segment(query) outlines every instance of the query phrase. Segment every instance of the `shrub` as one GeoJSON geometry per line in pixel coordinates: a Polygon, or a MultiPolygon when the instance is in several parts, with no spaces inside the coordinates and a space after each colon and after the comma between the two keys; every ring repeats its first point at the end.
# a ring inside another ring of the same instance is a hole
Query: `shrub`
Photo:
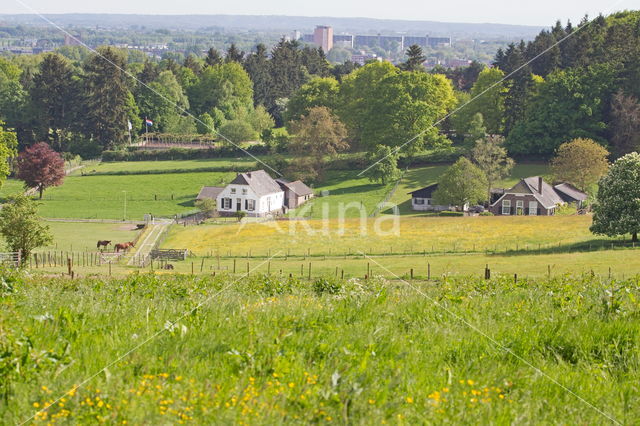
{"type": "Polygon", "coordinates": [[[319,278],[314,282],[312,287],[314,292],[318,295],[324,294],[325,293],[334,295],[340,293],[344,287],[343,283],[339,280],[334,278],[328,277],[323,278],[319,278]]]}
{"type": "Polygon", "coordinates": [[[484,211],[486,212],[482,212],[478,215],[483,216],[494,216],[494,214],[488,211],[484,211]]]}
{"type": "Polygon", "coordinates": [[[439,213],[439,216],[448,217],[460,217],[464,216],[464,213],[462,212],[450,211],[444,211],[439,213]]]}

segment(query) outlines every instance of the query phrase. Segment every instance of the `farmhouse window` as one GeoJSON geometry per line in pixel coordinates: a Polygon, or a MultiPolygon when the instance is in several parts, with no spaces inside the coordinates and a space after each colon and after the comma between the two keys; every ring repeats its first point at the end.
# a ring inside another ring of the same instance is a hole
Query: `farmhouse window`
{"type": "Polygon", "coordinates": [[[230,190],[231,194],[236,194],[236,188],[231,188],[230,190]]]}
{"type": "Polygon", "coordinates": [[[529,202],[529,215],[538,215],[538,204],[536,201],[533,201],[529,202]]]}
{"type": "Polygon", "coordinates": [[[511,215],[511,200],[503,200],[502,203],[502,215],[511,215]]]}
{"type": "Polygon", "coordinates": [[[230,198],[224,198],[222,199],[223,203],[223,206],[222,206],[224,210],[230,210],[231,208],[232,203],[232,199],[230,198]]]}
{"type": "Polygon", "coordinates": [[[248,191],[246,188],[243,188],[242,190],[242,194],[245,195],[247,195],[248,191]]]}
{"type": "Polygon", "coordinates": [[[415,204],[418,205],[423,205],[425,204],[425,200],[422,198],[415,198],[415,204]]]}
{"type": "Polygon", "coordinates": [[[425,199],[427,205],[432,205],[432,199],[425,199]]]}
{"type": "Polygon", "coordinates": [[[524,201],[522,200],[517,200],[516,203],[516,215],[523,215],[524,213],[524,201]]]}
{"type": "Polygon", "coordinates": [[[255,209],[255,200],[246,200],[246,205],[245,203],[246,210],[250,211],[254,211],[255,209]]]}

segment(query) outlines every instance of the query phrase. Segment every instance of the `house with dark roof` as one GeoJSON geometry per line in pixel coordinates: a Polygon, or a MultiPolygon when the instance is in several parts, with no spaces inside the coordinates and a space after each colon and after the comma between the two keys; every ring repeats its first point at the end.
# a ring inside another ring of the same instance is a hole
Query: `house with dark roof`
{"type": "Polygon", "coordinates": [[[218,196],[224,189],[224,187],[216,187],[204,186],[196,198],[197,201],[208,199],[216,200],[218,196]]]}
{"type": "Polygon", "coordinates": [[[234,215],[239,211],[244,212],[251,217],[260,217],[272,214],[283,213],[285,194],[281,187],[268,173],[262,170],[243,173],[239,173],[234,180],[219,193],[216,198],[218,211],[221,216],[230,216],[234,215]]]}
{"type": "Polygon", "coordinates": [[[276,181],[284,192],[284,206],[290,209],[294,209],[299,207],[310,199],[314,197],[314,191],[300,180],[292,182],[285,179],[276,179],[276,181]]]}
{"type": "MultiPolygon", "coordinates": [[[[408,194],[412,196],[412,201],[411,208],[415,211],[433,211],[437,212],[448,211],[452,211],[456,209],[456,206],[448,205],[441,205],[435,204],[433,195],[438,188],[438,184],[434,184],[410,193],[408,194]]],[[[463,206],[463,211],[468,211],[468,205],[463,206]]]]}
{"type": "Polygon", "coordinates": [[[495,215],[530,215],[547,216],[554,215],[559,206],[567,204],[576,204],[580,209],[587,198],[587,194],[579,190],[567,183],[563,183],[553,186],[548,183],[541,177],[536,176],[523,179],[510,189],[500,190],[492,190],[492,202],[488,210],[495,215]]]}

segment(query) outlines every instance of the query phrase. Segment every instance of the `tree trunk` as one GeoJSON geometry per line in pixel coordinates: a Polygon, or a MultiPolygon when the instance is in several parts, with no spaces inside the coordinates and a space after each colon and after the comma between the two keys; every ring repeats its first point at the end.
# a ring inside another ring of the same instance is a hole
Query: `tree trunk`
{"type": "Polygon", "coordinates": [[[39,189],[38,187],[39,193],[39,199],[41,200],[43,197],[43,193],[44,189],[43,185],[39,185],[39,189]]]}
{"type": "Polygon", "coordinates": [[[636,232],[635,231],[632,235],[632,242],[638,242],[638,233],[636,232]]]}

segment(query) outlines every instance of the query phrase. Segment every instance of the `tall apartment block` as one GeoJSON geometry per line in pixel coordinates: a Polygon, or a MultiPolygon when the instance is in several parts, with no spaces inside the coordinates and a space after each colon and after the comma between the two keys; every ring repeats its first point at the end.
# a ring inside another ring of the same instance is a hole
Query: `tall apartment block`
{"type": "Polygon", "coordinates": [[[333,28],[329,26],[317,26],[314,32],[314,43],[322,48],[324,52],[329,52],[333,48],[334,38],[333,32],[333,28]]]}

